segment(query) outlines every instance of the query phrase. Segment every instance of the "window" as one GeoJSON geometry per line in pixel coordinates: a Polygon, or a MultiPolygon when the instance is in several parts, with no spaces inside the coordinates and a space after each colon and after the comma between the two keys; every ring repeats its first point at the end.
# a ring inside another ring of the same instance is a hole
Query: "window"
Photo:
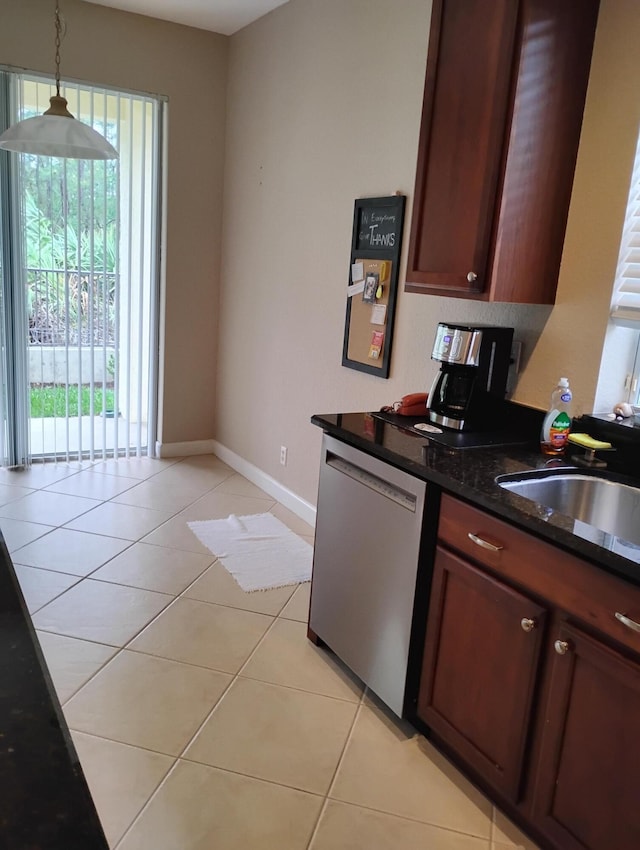
{"type": "Polygon", "coordinates": [[[622,237],[611,307],[611,318],[616,324],[640,329],[640,140],[639,138],[635,159],[622,237]]]}
{"type": "Polygon", "coordinates": [[[612,296],[610,320],[605,340],[596,396],[596,410],[611,412],[614,404],[624,400],[638,406],[640,399],[640,135],[636,150],[612,296]]]}

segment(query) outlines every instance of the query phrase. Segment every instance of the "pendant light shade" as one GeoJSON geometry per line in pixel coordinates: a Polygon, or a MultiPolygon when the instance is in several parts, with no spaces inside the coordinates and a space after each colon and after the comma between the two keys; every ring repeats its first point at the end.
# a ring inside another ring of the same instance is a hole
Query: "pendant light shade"
{"type": "Polygon", "coordinates": [[[114,147],[101,135],[91,127],[79,121],[68,111],[66,99],[60,95],[60,55],[61,27],[59,7],[56,1],[55,15],[56,37],[56,95],[50,98],[50,108],[40,116],[28,118],[9,127],[0,137],[0,148],[16,152],[64,158],[102,160],[118,158],[118,154],[114,147]]]}

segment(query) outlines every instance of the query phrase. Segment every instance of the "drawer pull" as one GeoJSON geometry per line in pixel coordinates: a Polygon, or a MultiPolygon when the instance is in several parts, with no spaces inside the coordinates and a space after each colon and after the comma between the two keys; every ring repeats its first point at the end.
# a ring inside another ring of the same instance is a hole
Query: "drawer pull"
{"type": "Polygon", "coordinates": [[[495,552],[501,551],[503,548],[502,546],[493,544],[470,532],[469,531],[468,537],[471,541],[485,549],[495,552]]]}
{"type": "Polygon", "coordinates": [[[554,648],[557,654],[562,655],[566,654],[570,649],[570,644],[566,641],[556,640],[554,644],[554,648]]]}
{"type": "Polygon", "coordinates": [[[530,632],[536,627],[536,623],[535,619],[529,618],[522,618],[520,624],[522,629],[526,632],[530,632]]]}
{"type": "Polygon", "coordinates": [[[629,618],[625,615],[619,612],[615,612],[615,618],[621,622],[624,625],[634,631],[640,632],[640,623],[638,623],[629,618]]]}

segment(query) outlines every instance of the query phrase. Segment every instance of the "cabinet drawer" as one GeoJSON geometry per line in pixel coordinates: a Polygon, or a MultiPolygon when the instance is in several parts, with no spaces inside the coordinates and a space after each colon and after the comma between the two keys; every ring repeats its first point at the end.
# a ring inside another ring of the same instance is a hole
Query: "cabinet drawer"
{"type": "Polygon", "coordinates": [[[614,639],[626,647],[640,654],[640,632],[618,619],[615,614],[628,618],[632,623],[640,624],[640,588],[608,574],[592,565],[447,494],[443,494],[441,508],[438,535],[441,542],[521,587],[542,597],[565,612],[614,639]]]}

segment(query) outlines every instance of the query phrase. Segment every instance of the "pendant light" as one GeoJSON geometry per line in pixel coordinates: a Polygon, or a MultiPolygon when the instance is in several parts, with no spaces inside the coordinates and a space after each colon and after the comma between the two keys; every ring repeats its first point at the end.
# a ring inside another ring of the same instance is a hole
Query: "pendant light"
{"type": "Polygon", "coordinates": [[[13,125],[0,136],[0,148],[16,152],[66,158],[104,160],[117,158],[118,154],[114,147],[101,135],[89,126],[75,119],[67,108],[67,100],[60,95],[60,47],[62,30],[58,0],[56,0],[55,15],[56,36],[55,41],[56,52],[55,56],[56,70],[55,76],[56,94],[50,98],[50,108],[40,116],[28,118],[13,125]]]}

